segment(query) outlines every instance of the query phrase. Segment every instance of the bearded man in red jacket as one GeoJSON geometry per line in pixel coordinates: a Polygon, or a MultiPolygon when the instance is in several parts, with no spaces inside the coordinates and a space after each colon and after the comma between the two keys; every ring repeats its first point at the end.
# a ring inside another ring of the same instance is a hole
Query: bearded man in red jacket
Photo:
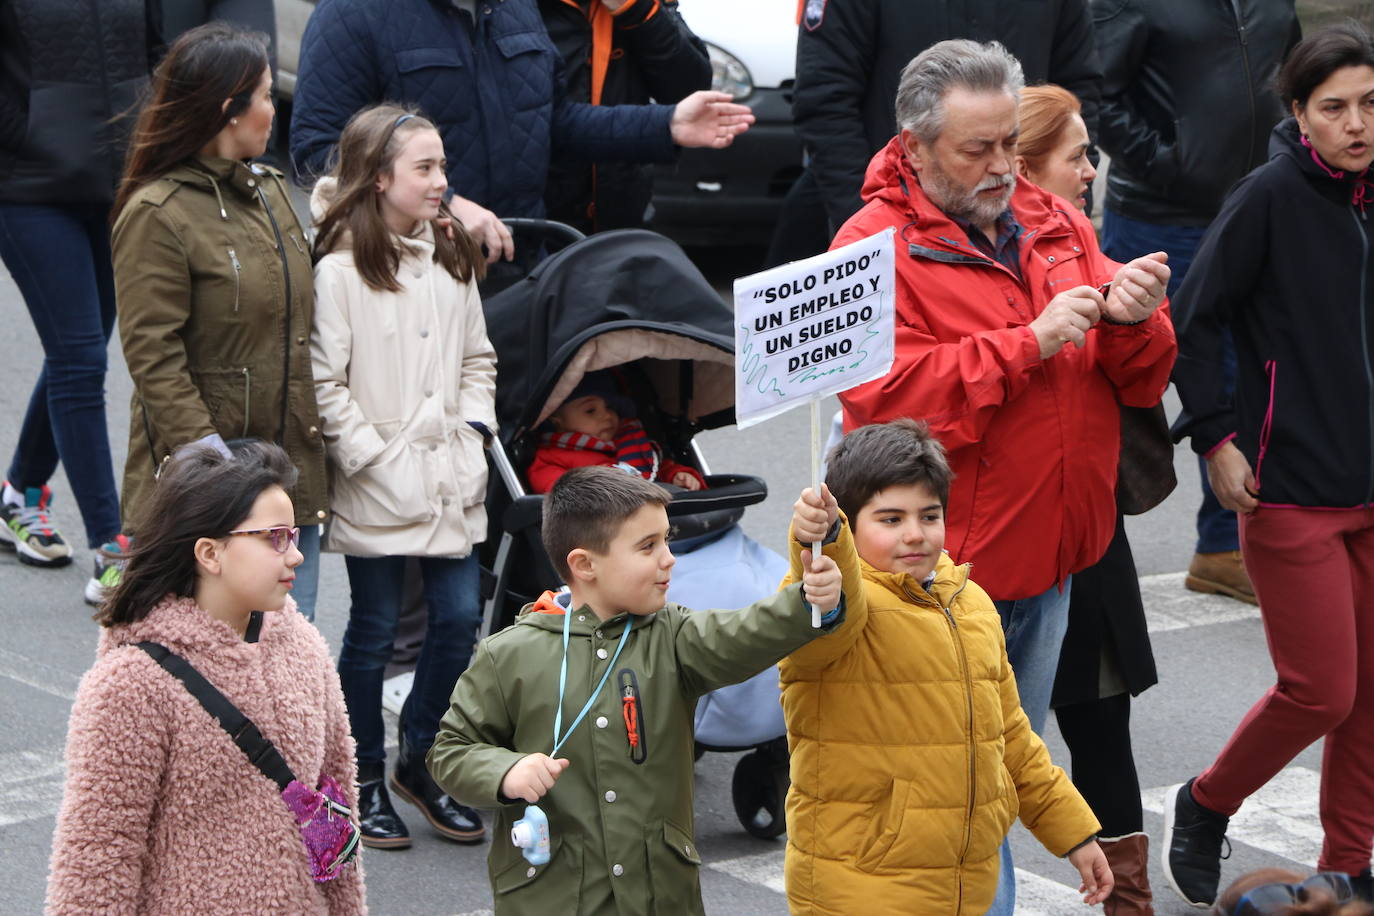
{"type": "Polygon", "coordinates": [[[1097,562],[1114,534],[1120,404],[1142,407],[1158,404],[1168,382],[1177,347],[1164,300],[1169,271],[1163,252],[1120,265],[1101,254],[1092,225],[1074,206],[1016,176],[1017,104],[1023,81],[1020,63],[999,44],[954,40],[935,44],[914,59],[902,73],[896,104],[899,133],[871,160],[863,189],[864,207],[847,221],[833,241],[836,248],[890,227],[896,227],[896,358],[889,375],[841,394],[846,429],[906,416],[925,420],[947,449],[955,476],[947,510],[947,548],[957,562],[973,562],[979,582],[998,604],[1024,709],[1037,733],[1043,729],[1067,618],[1071,574],[1097,562]]]}

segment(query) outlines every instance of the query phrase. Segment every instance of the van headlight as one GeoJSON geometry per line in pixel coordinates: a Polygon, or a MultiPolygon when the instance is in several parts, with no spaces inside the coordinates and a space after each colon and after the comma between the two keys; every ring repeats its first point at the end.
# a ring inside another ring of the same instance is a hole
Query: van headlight
{"type": "Polygon", "coordinates": [[[712,69],[712,89],[730,94],[737,100],[751,95],[754,88],[751,76],[745,65],[736,57],[711,43],[706,43],[712,69]]]}

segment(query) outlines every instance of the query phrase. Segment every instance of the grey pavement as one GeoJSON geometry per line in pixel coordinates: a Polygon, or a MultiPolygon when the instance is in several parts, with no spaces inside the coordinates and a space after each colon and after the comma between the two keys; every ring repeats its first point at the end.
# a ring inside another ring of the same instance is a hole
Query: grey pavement
{"type": "MultiPolygon", "coordinates": [[[[1193,775],[1206,765],[1247,708],[1269,685],[1273,675],[1258,618],[1249,606],[1183,591],[1181,574],[1191,553],[1197,470],[1191,453],[1178,452],[1179,490],[1153,513],[1128,521],[1152,623],[1162,682],[1135,704],[1134,733],[1146,808],[1146,830],[1158,838],[1162,790],[1193,775]]],[[[0,899],[4,913],[40,913],[54,816],[60,801],[65,720],[80,676],[93,659],[98,632],[80,595],[92,563],[89,552],[79,547],[73,566],[43,571],[20,565],[11,553],[0,554],[0,624],[7,635],[0,644],[0,899]]],[[[729,784],[737,754],[711,753],[697,764],[697,839],[705,861],[701,879],[708,912],[718,914],[785,914],[781,888],[782,841],[760,841],[745,834],[734,817],[729,784]]],[[[375,914],[478,914],[492,907],[485,872],[486,846],[462,847],[445,842],[430,832],[417,813],[400,803],[416,837],[415,848],[401,852],[365,852],[370,907],[375,914]]],[[[803,409],[747,430],[721,430],[702,435],[700,442],[714,469],[759,474],[772,488],[768,502],[750,509],[743,523],[747,532],[774,549],[782,547],[791,501],[809,478],[807,412],[803,409]]],[[[1228,878],[1260,865],[1314,862],[1320,838],[1314,780],[1321,758],[1311,748],[1242,811],[1233,830],[1235,853],[1225,867],[1228,878]]],[[[8,276],[0,272],[0,460],[7,462],[42,354],[27,314],[8,276]]],[[[1077,877],[1065,862],[1054,859],[1018,826],[1013,841],[1021,879],[1021,914],[1085,912],[1074,900],[1077,877]]],[[[337,650],[348,609],[346,576],[339,556],[323,558],[318,625],[337,650]]],[[[117,469],[124,459],[130,385],[117,343],[111,347],[108,393],[111,438],[117,469]]],[[[74,543],[85,541],[65,477],[54,478],[56,524],[74,543]]],[[[758,252],[706,255],[713,279],[727,289],[729,277],[754,269],[758,252]]],[[[1164,915],[1191,912],[1163,886],[1156,862],[1152,872],[1164,915]]],[[[1057,761],[1067,765],[1067,753],[1052,725],[1047,738],[1057,761]]],[[[245,880],[252,880],[252,863],[244,862],[245,880]]]]}

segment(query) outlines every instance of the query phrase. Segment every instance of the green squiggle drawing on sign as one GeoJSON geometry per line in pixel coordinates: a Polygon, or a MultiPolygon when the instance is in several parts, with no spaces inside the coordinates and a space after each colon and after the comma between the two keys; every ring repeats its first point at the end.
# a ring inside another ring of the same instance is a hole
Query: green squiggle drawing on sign
{"type": "Polygon", "coordinates": [[[769,367],[762,354],[757,351],[752,341],[753,334],[746,324],[739,327],[744,333],[737,358],[740,366],[740,372],[746,386],[753,385],[760,394],[773,394],[779,398],[786,397],[778,386],[776,377],[768,372],[769,367]]]}

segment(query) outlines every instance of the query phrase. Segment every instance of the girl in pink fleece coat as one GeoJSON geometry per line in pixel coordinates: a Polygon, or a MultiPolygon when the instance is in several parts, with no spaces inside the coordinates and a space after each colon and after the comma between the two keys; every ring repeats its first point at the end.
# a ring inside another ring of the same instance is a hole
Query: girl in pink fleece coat
{"type": "Polygon", "coordinates": [[[163,467],[122,580],[97,617],[103,628],[96,662],[81,681],[69,724],[66,788],[56,828],[47,896],[48,913],[176,914],[205,913],[353,914],[366,912],[362,873],[356,861],[328,883],[313,883],[299,828],[274,783],[261,773],[186,688],[135,644],[157,642],[184,658],[262,730],[303,784],[329,774],[343,786],[347,806],[356,805],[354,749],[341,692],[324,640],[288,597],[301,556],[288,489],[296,472],[279,446],[256,442],[238,446],[231,459],[210,448],[193,447],[163,467]]]}

